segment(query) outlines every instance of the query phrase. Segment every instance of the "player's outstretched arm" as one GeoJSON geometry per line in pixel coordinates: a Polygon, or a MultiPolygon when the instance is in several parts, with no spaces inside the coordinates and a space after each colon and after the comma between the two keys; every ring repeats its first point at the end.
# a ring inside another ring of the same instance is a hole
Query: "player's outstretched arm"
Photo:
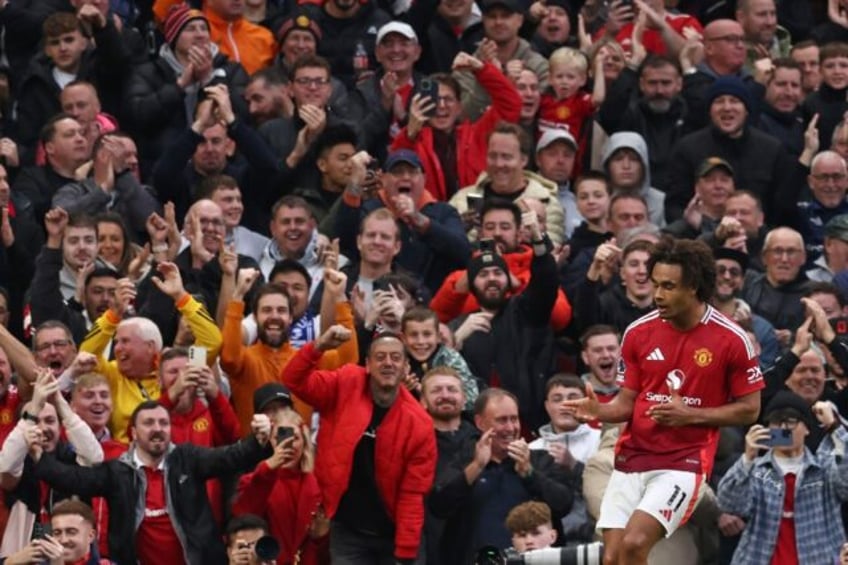
{"type": "Polygon", "coordinates": [[[619,423],[629,421],[632,415],[636,393],[629,389],[623,387],[610,403],[602,404],[598,401],[591,384],[586,383],[586,397],[581,399],[564,401],[562,406],[576,409],[575,418],[584,421],[597,420],[608,423],[619,423]]]}

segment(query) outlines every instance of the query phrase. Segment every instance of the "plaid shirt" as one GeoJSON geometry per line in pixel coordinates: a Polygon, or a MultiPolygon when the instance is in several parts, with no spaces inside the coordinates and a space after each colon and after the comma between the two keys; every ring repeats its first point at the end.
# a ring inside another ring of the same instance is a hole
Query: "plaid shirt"
{"type": "MultiPolygon", "coordinates": [[[[840,501],[848,500],[848,459],[843,457],[848,437],[848,431],[841,427],[823,441],[815,455],[805,448],[801,472],[797,478],[794,506],[794,515],[798,561],[804,564],[833,564],[841,546],[845,541],[840,511],[840,501]]],[[[749,565],[769,565],[774,551],[783,510],[785,483],[770,451],[747,465],[742,456],[721,480],[718,489],[718,503],[723,512],[737,515],[748,522],[731,563],[749,565]]]]}

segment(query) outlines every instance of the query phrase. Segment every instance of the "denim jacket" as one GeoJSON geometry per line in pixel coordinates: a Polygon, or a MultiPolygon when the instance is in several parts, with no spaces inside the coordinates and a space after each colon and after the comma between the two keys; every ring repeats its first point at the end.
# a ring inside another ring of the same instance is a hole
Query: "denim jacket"
{"type": "MultiPolygon", "coordinates": [[[[805,447],[801,471],[796,481],[794,512],[798,563],[821,564],[833,563],[845,539],[840,512],[840,502],[848,499],[848,460],[844,458],[845,445],[848,441],[848,431],[841,427],[824,439],[815,455],[805,447]]],[[[747,523],[731,563],[748,565],[769,564],[776,546],[778,532],[783,510],[785,482],[770,451],[748,464],[742,456],[721,480],[718,490],[718,501],[721,511],[741,516],[747,523]]]]}

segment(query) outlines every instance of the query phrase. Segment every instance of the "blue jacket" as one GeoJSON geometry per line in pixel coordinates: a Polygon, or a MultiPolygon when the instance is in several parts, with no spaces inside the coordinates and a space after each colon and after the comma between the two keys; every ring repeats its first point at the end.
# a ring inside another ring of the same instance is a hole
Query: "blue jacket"
{"type": "MultiPolygon", "coordinates": [[[[833,563],[845,539],[840,512],[840,502],[848,500],[848,461],[844,457],[845,444],[848,440],[848,431],[841,427],[824,440],[815,454],[805,447],[801,474],[797,477],[794,507],[798,563],[823,564],[833,563]]],[[[741,516],[747,523],[731,563],[749,565],[770,564],[777,541],[777,537],[783,509],[785,483],[771,451],[747,464],[742,456],[722,479],[718,488],[718,501],[721,511],[741,516]]]]}

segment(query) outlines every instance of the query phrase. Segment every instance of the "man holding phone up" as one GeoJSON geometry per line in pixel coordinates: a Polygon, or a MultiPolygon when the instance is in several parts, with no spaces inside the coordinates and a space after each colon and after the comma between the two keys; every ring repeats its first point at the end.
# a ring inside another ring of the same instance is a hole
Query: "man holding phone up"
{"type": "Polygon", "coordinates": [[[776,394],[764,411],[767,426],[753,425],[745,437],[745,452],[719,483],[718,501],[722,511],[739,516],[746,521],[740,542],[733,556],[733,563],[759,564],[780,563],[833,563],[845,540],[840,514],[840,503],[848,500],[848,460],[843,456],[848,433],[841,422],[834,406],[827,402],[817,402],[812,407],[801,397],[789,391],[781,391],[776,394]],[[815,454],[805,446],[805,439],[815,425],[825,429],[828,435],[815,454]],[[763,455],[757,456],[763,449],[767,450],[763,455]]]}

